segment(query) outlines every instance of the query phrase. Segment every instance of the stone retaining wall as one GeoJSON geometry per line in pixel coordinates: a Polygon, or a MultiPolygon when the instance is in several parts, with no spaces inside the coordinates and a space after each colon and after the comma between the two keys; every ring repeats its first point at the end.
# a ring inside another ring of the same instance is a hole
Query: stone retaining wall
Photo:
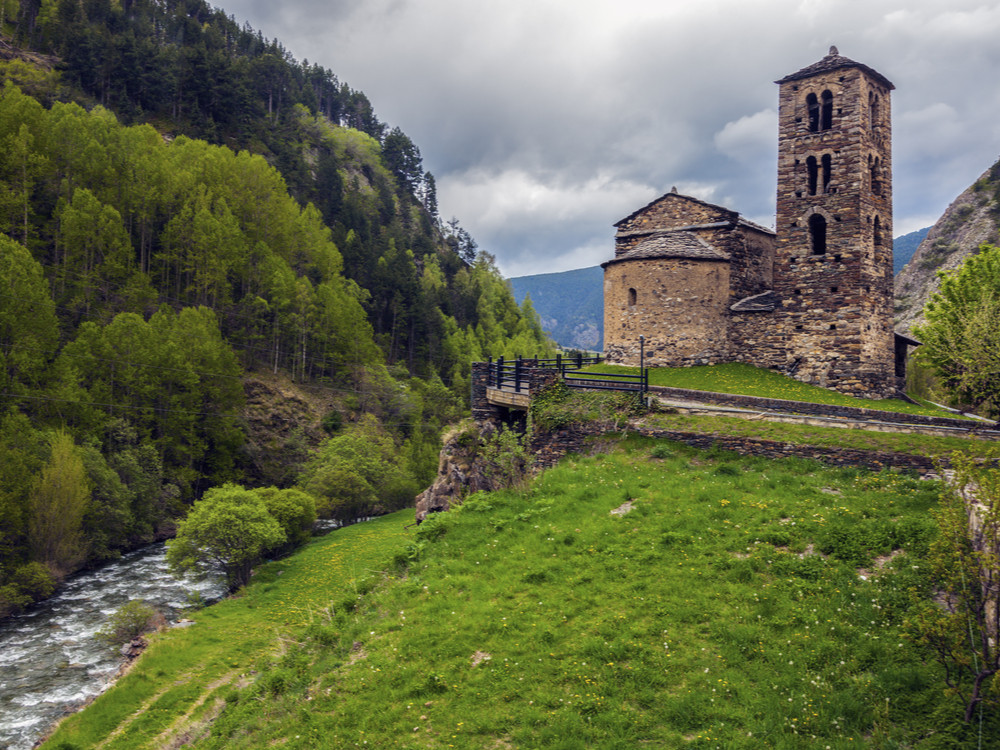
{"type": "MultiPolygon", "coordinates": [[[[888,468],[912,471],[922,476],[937,472],[939,463],[934,459],[923,456],[884,451],[874,451],[845,448],[809,446],[757,438],[730,436],[717,436],[683,431],[651,428],[629,427],[616,434],[632,433],[657,439],[673,440],[701,449],[720,448],[746,455],[774,458],[798,457],[814,459],[829,465],[859,467],[877,471],[888,468]]],[[[555,431],[535,433],[530,447],[535,456],[535,465],[540,469],[550,468],[568,453],[585,453],[594,438],[615,436],[614,426],[607,423],[591,423],[584,425],[575,425],[555,431]]]]}
{"type": "Polygon", "coordinates": [[[958,428],[977,431],[993,431],[997,429],[995,424],[963,419],[906,414],[863,408],[810,403],[778,399],[711,392],[660,386],[650,386],[649,390],[652,394],[713,404],[783,411],[799,414],[846,417],[909,424],[958,428]]]}

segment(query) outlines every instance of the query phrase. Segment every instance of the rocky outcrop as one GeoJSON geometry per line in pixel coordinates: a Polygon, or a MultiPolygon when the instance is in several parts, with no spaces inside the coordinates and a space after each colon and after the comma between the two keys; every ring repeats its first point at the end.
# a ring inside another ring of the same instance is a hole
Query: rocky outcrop
{"type": "Polygon", "coordinates": [[[446,511],[454,505],[460,504],[463,498],[477,491],[493,489],[478,455],[481,438],[492,434],[496,428],[491,421],[455,429],[444,436],[444,444],[440,453],[438,473],[434,483],[416,498],[416,519],[418,523],[423,521],[429,513],[446,511]]]}
{"type": "Polygon", "coordinates": [[[997,199],[1000,192],[1000,160],[952,203],[930,231],[912,258],[895,280],[895,326],[898,331],[911,333],[914,325],[923,322],[923,307],[939,286],[938,271],[951,271],[959,267],[969,255],[976,253],[981,244],[1000,242],[1000,204],[997,199]]]}

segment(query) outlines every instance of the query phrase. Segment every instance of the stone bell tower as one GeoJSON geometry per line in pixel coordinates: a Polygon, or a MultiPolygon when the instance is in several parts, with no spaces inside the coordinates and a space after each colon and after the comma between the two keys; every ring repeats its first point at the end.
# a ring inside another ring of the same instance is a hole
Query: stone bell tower
{"type": "Polygon", "coordinates": [[[779,80],[779,142],[776,228],[778,237],[773,269],[773,288],[781,304],[775,312],[773,335],[781,335],[787,355],[782,368],[798,379],[861,397],[883,398],[895,392],[893,315],[891,135],[890,98],[894,85],[877,71],[840,55],[833,46],[821,61],[779,80]]]}

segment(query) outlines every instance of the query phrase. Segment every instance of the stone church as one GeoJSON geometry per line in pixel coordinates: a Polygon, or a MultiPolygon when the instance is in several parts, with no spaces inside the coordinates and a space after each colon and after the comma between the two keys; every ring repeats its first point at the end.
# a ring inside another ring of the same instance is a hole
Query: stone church
{"type": "Polygon", "coordinates": [[[891,129],[890,96],[894,84],[872,68],[850,60],[833,48],[825,58],[779,80],[779,115],[776,232],[753,223],[729,209],[672,191],[616,223],[615,257],[604,263],[605,347],[608,362],[638,365],[640,334],[645,338],[646,363],[655,366],[684,366],[738,361],[778,370],[803,381],[869,399],[893,396],[902,384],[907,346],[916,342],[893,332],[891,129]]]}

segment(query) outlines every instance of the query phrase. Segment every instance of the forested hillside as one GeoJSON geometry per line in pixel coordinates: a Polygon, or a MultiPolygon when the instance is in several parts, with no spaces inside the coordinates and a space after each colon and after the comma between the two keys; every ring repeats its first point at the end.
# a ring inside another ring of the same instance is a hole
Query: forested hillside
{"type": "Polygon", "coordinates": [[[458,415],[468,390],[468,362],[484,356],[549,351],[533,311],[520,309],[492,261],[456,221],[441,224],[435,205],[433,177],[423,171],[419,150],[403,133],[380,123],[364,95],[338,82],[332,72],[293,60],[287,51],[199,0],[147,2],[0,0],[0,66],[5,78],[0,103],[0,615],[47,594],[61,576],[142,542],[170,534],[175,520],[207,489],[223,482],[289,485],[306,465],[318,506],[329,516],[400,507],[434,475],[440,428],[458,415]],[[284,443],[250,440],[246,398],[263,378],[275,378],[324,395],[326,442],[317,453],[303,425],[290,424],[284,443]]]}
{"type": "Polygon", "coordinates": [[[600,351],[603,344],[603,269],[597,266],[557,273],[543,274],[512,278],[510,282],[516,298],[522,301],[530,296],[533,305],[538,313],[543,327],[557,343],[565,347],[600,351]]]}

